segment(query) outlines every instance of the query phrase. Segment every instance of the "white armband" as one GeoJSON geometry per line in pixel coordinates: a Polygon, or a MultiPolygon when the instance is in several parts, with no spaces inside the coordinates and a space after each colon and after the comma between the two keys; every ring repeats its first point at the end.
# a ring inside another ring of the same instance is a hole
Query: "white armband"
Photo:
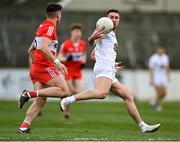
{"type": "Polygon", "coordinates": [[[60,64],[60,61],[57,57],[54,61],[54,62],[56,65],[60,64]]]}

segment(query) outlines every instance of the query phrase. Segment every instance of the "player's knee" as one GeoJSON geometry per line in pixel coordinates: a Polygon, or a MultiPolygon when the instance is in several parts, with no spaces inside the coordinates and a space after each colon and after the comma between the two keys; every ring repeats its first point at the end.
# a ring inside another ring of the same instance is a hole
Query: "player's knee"
{"type": "Polygon", "coordinates": [[[133,94],[130,93],[127,98],[129,100],[127,101],[134,102],[135,99],[133,94]]]}
{"type": "Polygon", "coordinates": [[[70,96],[71,92],[70,92],[69,88],[66,88],[62,91],[64,92],[62,97],[64,97],[62,98],[66,97],[70,96]]]}
{"type": "Polygon", "coordinates": [[[100,99],[105,99],[107,97],[108,93],[109,92],[105,91],[97,90],[96,93],[97,98],[100,99]]]}
{"type": "Polygon", "coordinates": [[[69,94],[71,94],[69,90],[66,90],[63,97],[67,97],[71,95],[69,94]]]}
{"type": "Polygon", "coordinates": [[[162,92],[161,94],[160,92],[160,95],[162,98],[166,96],[166,92],[162,92]]]}
{"type": "Polygon", "coordinates": [[[129,91],[125,91],[127,92],[124,92],[124,97],[125,95],[124,99],[129,102],[134,102],[135,99],[133,93],[129,91]]]}

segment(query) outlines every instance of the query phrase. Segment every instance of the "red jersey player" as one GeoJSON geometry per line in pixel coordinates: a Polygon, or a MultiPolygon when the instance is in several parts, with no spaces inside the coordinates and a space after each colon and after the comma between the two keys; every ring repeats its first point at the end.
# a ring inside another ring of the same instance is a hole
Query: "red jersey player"
{"type": "Polygon", "coordinates": [[[34,85],[35,91],[30,91],[24,90],[21,95],[20,98],[19,103],[19,107],[22,108],[25,102],[26,102],[31,98],[35,98],[35,100],[28,110],[26,114],[26,116],[23,122],[18,130],[19,133],[25,133],[29,132],[30,128],[30,124],[38,114],[46,102],[47,97],[64,97],[69,95],[70,93],[67,85],[63,77],[55,68],[55,66],[58,68],[65,74],[67,73],[67,69],[66,68],[56,57],[56,50],[58,45],[58,41],[56,31],[56,27],[59,23],[61,18],[61,9],[62,9],[61,5],[54,3],[50,3],[46,6],[46,10],[47,18],[37,29],[35,38],[30,47],[28,51],[29,54],[32,61],[32,64],[30,68],[30,76],[32,81],[34,85]]]}
{"type": "Polygon", "coordinates": [[[66,80],[70,90],[72,94],[77,93],[83,90],[82,72],[82,68],[84,65],[86,61],[86,42],[81,39],[82,33],[82,26],[79,24],[74,24],[71,28],[71,38],[67,40],[62,43],[60,52],[59,53],[58,57],[68,69],[68,73],[65,77],[66,80]]]}
{"type": "MultiPolygon", "coordinates": [[[[84,87],[82,77],[82,69],[86,61],[86,42],[81,39],[82,33],[82,26],[79,24],[73,24],[71,28],[71,38],[67,40],[62,43],[60,52],[59,53],[58,57],[68,69],[68,74],[66,75],[65,76],[66,81],[70,90],[71,94],[79,93],[79,92],[83,91],[84,87]]],[[[64,111],[64,116],[65,118],[69,118],[69,113],[66,109],[66,111],[64,111]]]]}

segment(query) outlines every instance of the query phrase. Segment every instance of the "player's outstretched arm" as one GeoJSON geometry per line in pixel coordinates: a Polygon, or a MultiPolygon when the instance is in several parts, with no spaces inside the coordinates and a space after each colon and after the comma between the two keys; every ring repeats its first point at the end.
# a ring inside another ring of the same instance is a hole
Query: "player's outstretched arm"
{"type": "Polygon", "coordinates": [[[54,62],[54,61],[56,58],[51,52],[49,48],[49,46],[51,42],[51,40],[49,38],[45,37],[41,37],[41,44],[39,49],[44,53],[47,58],[54,62]]]}
{"type": "Polygon", "coordinates": [[[90,57],[91,61],[96,61],[95,56],[95,47],[91,53],[90,57]]]}
{"type": "Polygon", "coordinates": [[[84,52],[82,58],[82,63],[85,64],[86,62],[87,57],[86,56],[86,52],[84,52]]]}
{"type": "Polygon", "coordinates": [[[54,62],[57,67],[61,70],[63,70],[61,71],[65,74],[67,74],[67,68],[62,64],[58,58],[55,57],[57,56],[54,56],[51,52],[49,48],[49,43],[50,45],[51,41],[49,38],[45,37],[41,37],[41,42],[40,49],[48,59],[49,59],[53,62],[54,62]]]}

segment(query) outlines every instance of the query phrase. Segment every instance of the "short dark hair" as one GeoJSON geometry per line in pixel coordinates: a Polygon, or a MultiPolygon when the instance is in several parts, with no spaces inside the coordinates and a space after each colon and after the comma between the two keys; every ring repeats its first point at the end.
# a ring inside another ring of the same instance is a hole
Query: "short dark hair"
{"type": "Polygon", "coordinates": [[[78,29],[82,30],[82,25],[78,23],[74,23],[76,24],[72,24],[71,27],[71,31],[75,30],[73,29],[78,29]]]}
{"type": "Polygon", "coordinates": [[[107,11],[106,14],[107,15],[112,12],[120,14],[118,10],[116,9],[111,9],[107,11]]]}
{"type": "Polygon", "coordinates": [[[46,9],[46,13],[48,17],[49,17],[53,16],[56,12],[61,10],[62,8],[62,6],[60,4],[52,2],[51,2],[47,4],[46,9]]]}

